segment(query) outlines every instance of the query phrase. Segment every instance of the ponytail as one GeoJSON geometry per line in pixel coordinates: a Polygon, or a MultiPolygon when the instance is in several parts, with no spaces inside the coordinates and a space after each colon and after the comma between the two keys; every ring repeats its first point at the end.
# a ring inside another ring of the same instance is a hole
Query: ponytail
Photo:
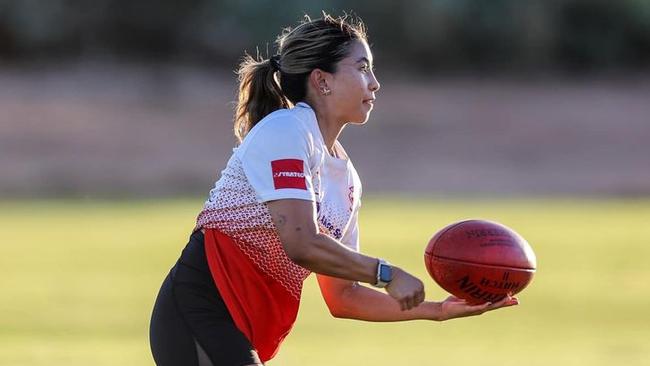
{"type": "Polygon", "coordinates": [[[255,59],[247,54],[241,63],[237,72],[239,80],[238,102],[235,110],[234,123],[234,132],[237,139],[241,142],[248,132],[264,117],[270,113],[281,108],[290,108],[291,104],[280,88],[275,76],[276,71],[279,71],[279,66],[276,59],[255,59]]]}

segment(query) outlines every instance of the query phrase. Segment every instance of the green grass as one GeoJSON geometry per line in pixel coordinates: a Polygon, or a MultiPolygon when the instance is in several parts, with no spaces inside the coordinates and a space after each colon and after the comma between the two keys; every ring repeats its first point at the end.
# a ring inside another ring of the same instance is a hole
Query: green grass
{"type": "MultiPolygon", "coordinates": [[[[531,285],[520,296],[521,306],[480,316],[441,323],[423,321],[379,324],[331,318],[318,292],[313,276],[306,281],[301,309],[295,328],[270,366],[317,365],[613,365],[650,365],[650,318],[647,314],[650,304],[650,200],[584,200],[426,201],[366,198],[361,216],[363,252],[386,258],[426,280],[428,299],[441,299],[446,295],[429,279],[423,265],[422,250],[433,233],[450,222],[469,217],[488,218],[505,223],[526,237],[536,251],[539,269],[531,285]]],[[[148,344],[148,324],[151,308],[160,283],[182,249],[202,203],[200,199],[132,202],[0,202],[0,365],[24,366],[47,365],[153,365],[148,344]]]]}

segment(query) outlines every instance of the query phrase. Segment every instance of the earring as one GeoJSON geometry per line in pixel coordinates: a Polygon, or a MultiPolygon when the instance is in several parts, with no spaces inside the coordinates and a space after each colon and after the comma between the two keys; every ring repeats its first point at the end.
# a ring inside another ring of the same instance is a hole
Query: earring
{"type": "Polygon", "coordinates": [[[325,95],[326,96],[331,94],[331,90],[328,88],[322,88],[321,91],[322,95],[325,95]]]}

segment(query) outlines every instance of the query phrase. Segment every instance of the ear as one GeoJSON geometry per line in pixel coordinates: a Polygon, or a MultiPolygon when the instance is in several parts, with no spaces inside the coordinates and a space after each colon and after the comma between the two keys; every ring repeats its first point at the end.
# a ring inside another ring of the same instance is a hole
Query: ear
{"type": "Polygon", "coordinates": [[[320,69],[313,69],[309,76],[309,82],[311,86],[319,93],[323,90],[329,90],[329,81],[331,74],[328,73],[320,69]]]}

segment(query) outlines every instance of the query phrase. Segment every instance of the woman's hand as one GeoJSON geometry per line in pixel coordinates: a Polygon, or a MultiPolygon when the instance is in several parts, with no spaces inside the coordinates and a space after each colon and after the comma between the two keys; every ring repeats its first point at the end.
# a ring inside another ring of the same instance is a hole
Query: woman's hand
{"type": "Polygon", "coordinates": [[[393,298],[399,302],[402,311],[409,310],[417,306],[424,301],[425,296],[424,287],[422,281],[397,267],[393,266],[393,277],[391,281],[385,288],[386,292],[393,298]]]}
{"type": "Polygon", "coordinates": [[[476,305],[470,305],[463,299],[458,298],[454,296],[450,296],[440,304],[440,315],[439,320],[447,320],[455,318],[465,317],[479,315],[489,311],[495,310],[500,308],[518,305],[520,301],[515,297],[507,296],[503,299],[495,303],[487,303],[476,305]]]}

